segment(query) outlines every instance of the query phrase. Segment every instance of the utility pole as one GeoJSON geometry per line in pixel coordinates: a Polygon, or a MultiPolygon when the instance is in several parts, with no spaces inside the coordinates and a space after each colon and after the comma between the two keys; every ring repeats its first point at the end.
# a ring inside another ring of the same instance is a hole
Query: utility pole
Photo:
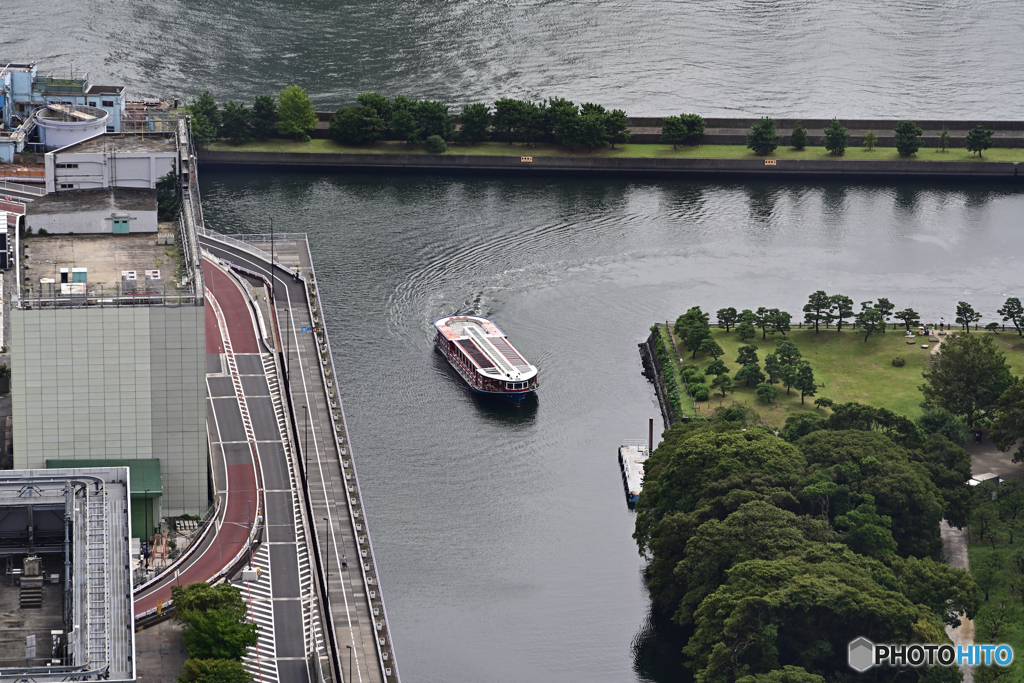
{"type": "Polygon", "coordinates": [[[308,406],[304,404],[305,417],[304,428],[304,442],[303,449],[305,457],[305,475],[308,483],[308,441],[309,415],[308,406]]]}

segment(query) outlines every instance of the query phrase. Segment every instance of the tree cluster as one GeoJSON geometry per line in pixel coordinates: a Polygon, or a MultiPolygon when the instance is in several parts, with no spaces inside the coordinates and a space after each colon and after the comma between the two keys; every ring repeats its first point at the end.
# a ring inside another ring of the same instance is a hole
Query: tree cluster
{"type": "Polygon", "coordinates": [[[204,582],[197,582],[184,587],[172,586],[172,599],[176,610],[176,619],[186,625],[181,637],[190,655],[183,667],[183,675],[178,677],[181,683],[247,683],[251,679],[240,663],[247,649],[257,644],[257,625],[246,621],[247,611],[239,590],[227,584],[212,586],[204,582]]]}
{"type": "MultiPolygon", "coordinates": [[[[877,642],[946,642],[943,627],[974,615],[981,600],[974,580],[967,571],[951,568],[941,560],[940,523],[944,516],[963,524],[970,460],[966,451],[938,435],[922,438],[912,422],[867,406],[839,405],[827,419],[810,412],[792,416],[783,439],[756,425],[741,408],[720,409],[710,421],[693,421],[670,428],[646,465],[645,485],[638,502],[635,538],[642,554],[650,560],[646,581],[657,609],[681,624],[698,682],[709,683],[780,680],[839,680],[848,674],[844,653],[849,642],[860,635],[877,642]],[[900,436],[905,432],[918,440],[911,442],[900,436]]],[[[946,671],[937,669],[887,673],[886,680],[917,681],[919,676],[942,679],[946,671]]]]}
{"type": "Polygon", "coordinates": [[[695,144],[704,136],[706,125],[704,118],[697,114],[683,114],[679,116],[668,116],[663,119],[661,139],[663,143],[672,144],[675,150],[679,144],[695,144]]]}
{"type": "Polygon", "coordinates": [[[207,146],[217,138],[223,138],[238,146],[254,139],[264,140],[277,135],[291,136],[299,140],[308,140],[317,123],[317,115],[308,94],[300,86],[292,85],[281,91],[278,96],[262,95],[256,97],[250,110],[242,103],[227,101],[220,110],[211,93],[206,91],[186,107],[190,116],[192,136],[198,146],[207,146]]]}

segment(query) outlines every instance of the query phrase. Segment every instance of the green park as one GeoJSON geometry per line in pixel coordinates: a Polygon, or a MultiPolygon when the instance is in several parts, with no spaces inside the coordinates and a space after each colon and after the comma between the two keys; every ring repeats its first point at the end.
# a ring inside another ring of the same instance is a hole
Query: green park
{"type": "MultiPolygon", "coordinates": [[[[1024,462],[1024,308],[1013,296],[996,312],[1001,319],[982,325],[982,314],[965,301],[957,302],[955,321],[937,330],[910,307],[900,310],[884,297],[855,306],[849,296],[811,293],[799,322],[779,308],[719,309],[714,315],[694,306],[672,321],[652,326],[659,389],[673,423],[646,464],[634,535],[641,552],[651,560],[646,577],[656,611],[677,624],[697,680],[748,683],[819,683],[844,674],[846,644],[863,635],[876,643],[950,643],[1005,643],[1024,653],[1024,479],[1009,477],[1001,483],[973,481],[972,459],[987,449],[1002,451],[1005,462],[1024,462]],[[952,562],[961,552],[970,562],[952,562]],[[973,443],[983,436],[989,446],[973,443]]],[[[898,668],[886,675],[893,680],[961,680],[959,670],[934,667],[922,671],[898,668]]],[[[1024,664],[1007,667],[980,667],[973,673],[977,681],[1021,681],[1024,664]]]]}

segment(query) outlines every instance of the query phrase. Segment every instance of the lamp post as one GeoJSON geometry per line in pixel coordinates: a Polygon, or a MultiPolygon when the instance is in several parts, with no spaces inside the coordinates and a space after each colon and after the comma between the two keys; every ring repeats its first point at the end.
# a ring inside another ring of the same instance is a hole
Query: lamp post
{"type": "Polygon", "coordinates": [[[351,645],[345,645],[349,652],[349,672],[348,681],[352,680],[351,676],[352,670],[352,661],[353,649],[351,645]]]}

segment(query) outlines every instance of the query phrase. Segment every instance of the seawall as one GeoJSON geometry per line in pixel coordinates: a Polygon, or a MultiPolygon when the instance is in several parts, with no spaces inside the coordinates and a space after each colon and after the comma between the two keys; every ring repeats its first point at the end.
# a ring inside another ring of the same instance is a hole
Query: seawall
{"type": "Polygon", "coordinates": [[[779,177],[790,179],[812,179],[831,178],[905,180],[940,179],[1024,182],[1024,162],[959,161],[955,162],[908,160],[904,161],[804,160],[780,159],[769,165],[762,159],[701,159],[526,156],[439,154],[379,154],[223,151],[201,151],[198,159],[203,166],[216,167],[287,168],[291,170],[330,170],[371,172],[450,173],[589,176],[726,178],[779,177]]]}

